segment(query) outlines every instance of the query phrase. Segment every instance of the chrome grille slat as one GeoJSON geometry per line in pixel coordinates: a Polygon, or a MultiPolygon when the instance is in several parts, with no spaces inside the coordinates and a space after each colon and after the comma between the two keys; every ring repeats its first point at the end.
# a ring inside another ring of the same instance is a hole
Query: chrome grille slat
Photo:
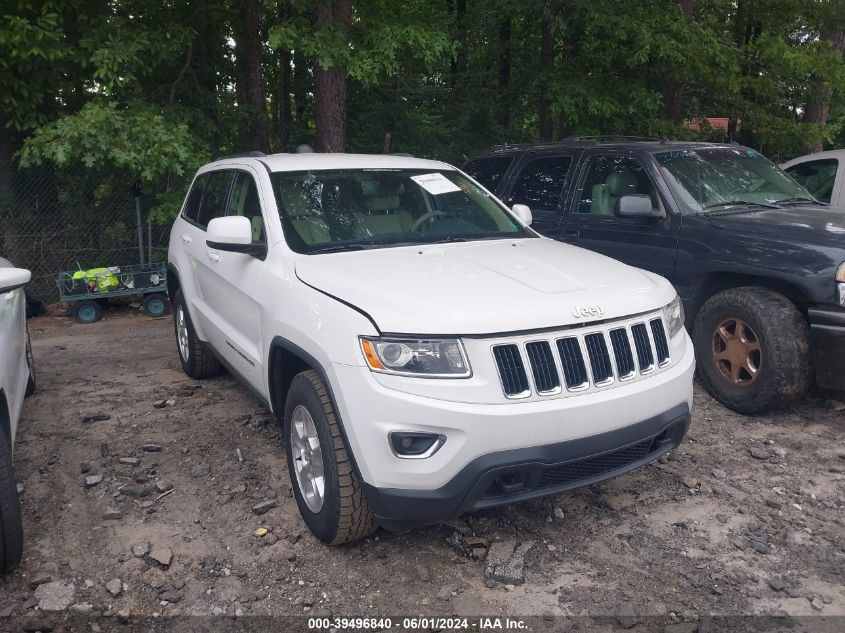
{"type": "Polygon", "coordinates": [[[594,384],[598,386],[609,384],[613,381],[613,370],[611,363],[606,341],[603,333],[594,333],[585,335],[584,339],[586,344],[591,367],[594,384]]]}
{"type": "Polygon", "coordinates": [[[505,395],[512,398],[527,397],[529,393],[527,376],[517,344],[495,345],[493,351],[505,395]]]}
{"type": "Polygon", "coordinates": [[[531,366],[536,389],[539,394],[547,394],[555,392],[559,390],[561,386],[556,364],[549,343],[546,341],[527,342],[526,347],[529,363],[531,366]]]}
{"type": "Polygon", "coordinates": [[[654,370],[654,357],[649,339],[647,328],[644,323],[637,323],[631,327],[632,334],[637,352],[637,357],[640,373],[646,373],[654,370]]]}
{"type": "Polygon", "coordinates": [[[668,342],[662,320],[660,319],[653,319],[650,322],[657,358],[658,365],[661,366],[665,365],[669,359],[669,351],[668,342]]]}
{"type": "Polygon", "coordinates": [[[636,369],[632,351],[626,328],[619,328],[610,331],[609,333],[617,369],[617,374],[620,380],[625,380],[635,375],[636,369]]]}
{"type": "Polygon", "coordinates": [[[586,388],[589,384],[589,380],[586,367],[580,345],[578,339],[573,336],[557,340],[558,351],[562,363],[566,385],[569,390],[577,390],[586,388]]]}

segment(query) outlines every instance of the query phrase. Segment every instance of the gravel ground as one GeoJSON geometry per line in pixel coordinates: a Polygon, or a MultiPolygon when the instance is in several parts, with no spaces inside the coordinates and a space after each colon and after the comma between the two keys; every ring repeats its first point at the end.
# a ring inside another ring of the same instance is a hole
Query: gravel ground
{"type": "Polygon", "coordinates": [[[707,616],[791,616],[774,627],[843,630],[845,617],[845,414],[820,396],[772,416],[746,417],[728,411],[697,387],[694,421],[687,441],[671,457],[616,479],[556,497],[465,516],[461,521],[395,534],[381,530],[365,542],[330,548],[312,538],[297,515],[276,423],[246,390],[227,375],[196,383],[181,374],[170,322],[119,310],[100,323],[82,327],[65,318],[44,317],[30,321],[39,380],[39,392],[26,403],[15,450],[15,466],[20,484],[26,540],[22,567],[0,581],[0,629],[37,628],[88,630],[196,616],[194,623],[250,621],[249,616],[545,616],[526,621],[534,628],[706,631],[707,616]]]}

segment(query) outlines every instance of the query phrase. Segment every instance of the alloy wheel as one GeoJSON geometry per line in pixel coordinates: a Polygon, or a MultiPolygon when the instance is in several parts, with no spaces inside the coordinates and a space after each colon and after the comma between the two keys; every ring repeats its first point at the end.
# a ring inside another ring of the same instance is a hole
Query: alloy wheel
{"type": "Polygon", "coordinates": [[[744,320],[737,318],[730,318],[721,322],[714,331],[712,339],[712,346],[713,358],[722,377],[735,385],[746,386],[754,382],[759,375],[763,360],[762,355],[762,348],[756,333],[744,320]]]}
{"type": "Polygon", "coordinates": [[[322,508],[324,502],[325,488],[325,473],[321,447],[316,427],[311,415],[306,407],[299,405],[293,411],[289,434],[294,462],[294,470],[296,477],[296,482],[303,499],[311,512],[318,513],[322,508]]]}
{"type": "Polygon", "coordinates": [[[188,361],[189,357],[189,341],[187,320],[183,306],[179,305],[176,311],[176,328],[177,340],[180,353],[184,361],[188,361]]]}

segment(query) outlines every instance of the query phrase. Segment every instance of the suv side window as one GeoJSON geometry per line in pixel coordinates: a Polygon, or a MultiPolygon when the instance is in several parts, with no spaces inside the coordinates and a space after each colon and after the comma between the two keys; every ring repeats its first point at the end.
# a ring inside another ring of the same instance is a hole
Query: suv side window
{"type": "Polygon", "coordinates": [[[246,172],[238,171],[235,175],[235,179],[228,202],[225,215],[230,216],[244,216],[249,219],[252,227],[252,236],[253,242],[264,242],[266,238],[262,211],[256,183],[252,175],[246,172]]]}
{"type": "Polygon", "coordinates": [[[660,207],[659,197],[651,180],[639,160],[630,156],[618,154],[609,154],[590,157],[587,170],[583,176],[577,191],[575,213],[597,216],[614,216],[617,201],[624,195],[644,194],[650,197],[654,208],[660,207]]]}
{"type": "Polygon", "coordinates": [[[186,200],[182,214],[184,218],[196,223],[198,217],[203,194],[208,182],[208,173],[203,173],[196,177],[186,200]]]}
{"type": "Polygon", "coordinates": [[[524,204],[535,209],[557,209],[560,205],[560,199],[569,169],[572,161],[570,157],[557,156],[537,158],[530,161],[522,169],[514,184],[509,200],[509,204],[524,204]]]}
{"type": "Polygon", "coordinates": [[[838,168],[838,159],[832,158],[803,162],[789,167],[785,171],[814,196],[824,202],[830,203],[831,198],[838,168]]]}
{"type": "Polygon", "coordinates": [[[233,175],[233,171],[218,171],[209,173],[209,179],[203,196],[198,215],[195,221],[200,228],[205,229],[211,219],[225,216],[225,208],[233,175]]]}
{"type": "Polygon", "coordinates": [[[477,159],[470,161],[464,166],[464,171],[470,175],[484,187],[491,192],[495,193],[496,189],[513,161],[513,156],[499,156],[496,157],[477,159]]]}

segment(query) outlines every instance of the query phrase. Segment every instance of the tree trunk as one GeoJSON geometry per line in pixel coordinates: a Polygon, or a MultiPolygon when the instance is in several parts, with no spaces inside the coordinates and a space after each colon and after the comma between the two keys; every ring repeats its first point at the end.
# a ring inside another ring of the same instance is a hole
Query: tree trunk
{"type": "Polygon", "coordinates": [[[262,70],[263,49],[262,44],[259,0],[242,0],[238,5],[240,21],[234,30],[237,61],[237,92],[238,104],[247,117],[241,135],[241,143],[245,149],[266,151],[268,146],[268,126],[265,89],[262,70]]]}
{"type": "MultiPolygon", "coordinates": [[[[664,115],[676,125],[680,125],[684,119],[684,83],[675,70],[671,69],[666,72],[663,82],[663,109],[664,115]]],[[[677,3],[683,17],[687,22],[692,22],[694,15],[694,0],[677,0],[677,3]]]]}
{"type": "Polygon", "coordinates": [[[539,141],[544,142],[553,140],[553,123],[549,115],[550,100],[547,89],[551,75],[554,59],[553,36],[551,26],[551,17],[544,12],[542,17],[541,34],[540,61],[539,65],[540,77],[538,108],[539,141]]]}
{"type": "MultiPolygon", "coordinates": [[[[347,92],[347,77],[345,65],[337,63],[327,68],[318,63],[315,66],[315,111],[317,152],[341,152],[345,150],[346,138],[347,92]]],[[[348,38],[352,17],[352,0],[319,0],[316,10],[318,28],[322,29],[331,25],[348,38]]]]}
{"type": "Polygon", "coordinates": [[[499,42],[498,81],[498,99],[499,103],[498,116],[498,124],[505,128],[509,127],[510,123],[510,115],[508,89],[511,72],[511,38],[512,22],[510,17],[506,17],[500,22],[498,38],[499,42]]]}
{"type": "MultiPolygon", "coordinates": [[[[828,80],[824,76],[815,75],[811,81],[811,91],[806,106],[804,122],[826,126],[828,121],[830,106],[833,90],[828,80]]],[[[845,24],[837,24],[821,35],[822,39],[830,42],[834,53],[841,55],[845,49],[845,24]]],[[[823,138],[818,138],[810,143],[806,149],[808,154],[823,151],[823,138]]]]}
{"type": "Polygon", "coordinates": [[[455,16],[455,40],[457,43],[457,50],[455,55],[450,61],[450,69],[453,85],[458,81],[458,77],[466,70],[466,46],[467,42],[465,28],[466,0],[450,0],[449,5],[454,12],[455,16]]]}

